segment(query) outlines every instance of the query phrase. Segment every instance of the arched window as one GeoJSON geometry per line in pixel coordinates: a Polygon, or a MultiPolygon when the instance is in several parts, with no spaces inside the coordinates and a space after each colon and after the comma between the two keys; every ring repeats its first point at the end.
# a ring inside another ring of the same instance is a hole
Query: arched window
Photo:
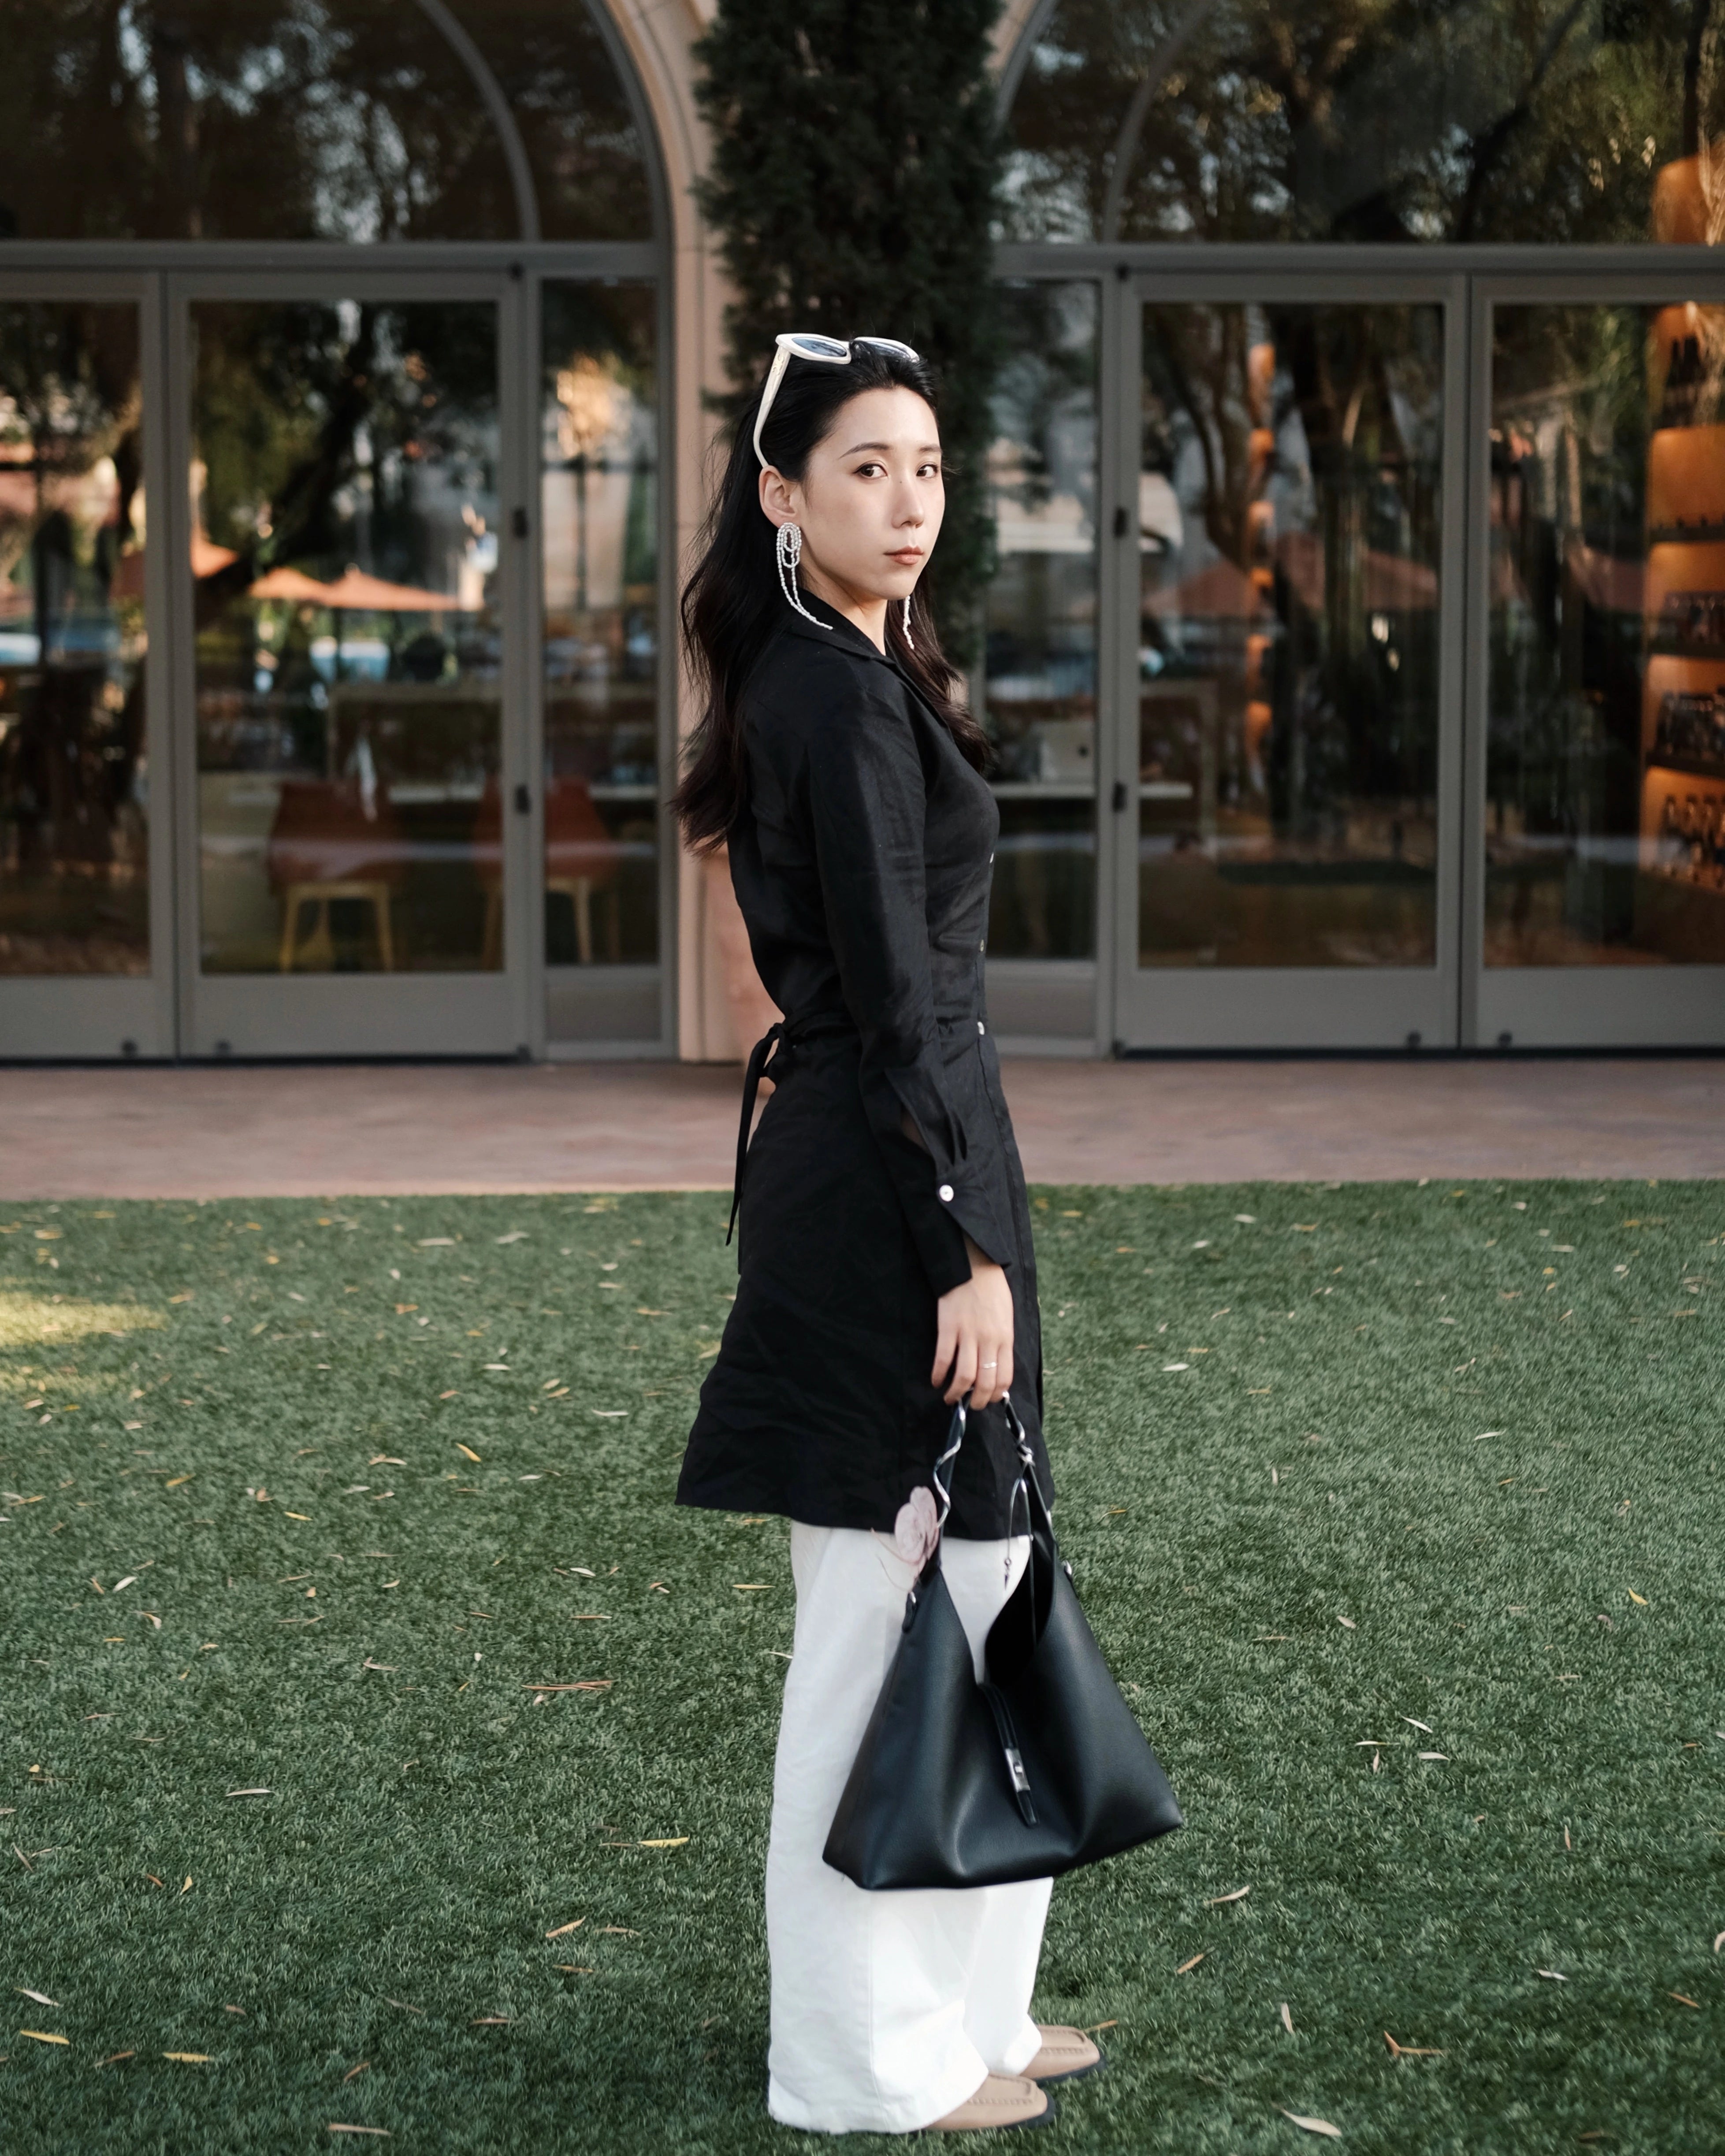
{"type": "Polygon", "coordinates": [[[57,4],[8,8],[0,87],[0,239],[198,239],[340,241],[624,239],[651,237],[654,219],[646,156],[632,106],[598,23],[581,0],[57,0],[57,4]]]}
{"type": "Polygon", "coordinates": [[[1399,241],[1621,243],[1717,239],[1725,225],[1725,9],[1704,0],[1395,0],[1363,8],[1355,0],[1060,0],[1032,23],[1012,106],[1007,238],[1070,241],[1399,241]]]}

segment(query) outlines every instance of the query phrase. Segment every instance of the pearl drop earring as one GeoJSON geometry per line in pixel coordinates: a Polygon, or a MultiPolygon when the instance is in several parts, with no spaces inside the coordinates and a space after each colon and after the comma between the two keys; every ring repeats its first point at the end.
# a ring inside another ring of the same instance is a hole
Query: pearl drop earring
{"type": "Polygon", "coordinates": [[[831,624],[820,621],[803,605],[796,589],[796,572],[800,557],[803,536],[799,526],[792,521],[778,526],[776,549],[778,571],[782,591],[788,604],[803,618],[829,630],[831,624]]]}

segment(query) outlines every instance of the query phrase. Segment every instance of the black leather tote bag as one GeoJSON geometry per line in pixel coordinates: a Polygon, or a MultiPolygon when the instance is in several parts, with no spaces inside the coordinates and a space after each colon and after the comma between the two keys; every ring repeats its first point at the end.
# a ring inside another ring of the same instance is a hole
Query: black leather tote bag
{"type": "MultiPolygon", "coordinates": [[[[1169,1784],[1102,1658],[1060,1553],[1022,1425],[1009,1399],[1004,1402],[1023,1463],[1013,1506],[1022,1491],[1029,1517],[1030,1563],[988,1635],[983,1684],[935,1550],[907,1598],[902,1636],[855,1762],[824,1846],[824,1861],[865,1889],[973,1887],[1040,1879],[1117,1854],[1184,1825],[1169,1784]]],[[[967,1413],[961,1401],[934,1477],[945,1517],[951,1500],[939,1470],[958,1454],[967,1413]]]]}

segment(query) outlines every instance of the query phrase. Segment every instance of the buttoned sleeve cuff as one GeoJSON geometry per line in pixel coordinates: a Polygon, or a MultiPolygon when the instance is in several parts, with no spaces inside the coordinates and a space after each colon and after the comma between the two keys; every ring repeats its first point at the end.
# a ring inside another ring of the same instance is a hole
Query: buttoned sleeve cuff
{"type": "Polygon", "coordinates": [[[972,1277],[971,1261],[964,1239],[967,1234],[983,1255],[1009,1270],[1013,1263],[1014,1240],[1004,1227],[988,1192],[968,1158],[968,1145],[944,1088],[939,1095],[939,1112],[916,1112],[917,1085],[897,1081],[913,1074],[887,1073],[887,1083],[866,1105],[925,1270],[937,1298],[972,1277]],[[925,1139],[921,1146],[905,1134],[900,1118],[907,1111],[925,1139]],[[945,1141],[950,1131],[958,1143],[950,1150],[945,1141]]]}

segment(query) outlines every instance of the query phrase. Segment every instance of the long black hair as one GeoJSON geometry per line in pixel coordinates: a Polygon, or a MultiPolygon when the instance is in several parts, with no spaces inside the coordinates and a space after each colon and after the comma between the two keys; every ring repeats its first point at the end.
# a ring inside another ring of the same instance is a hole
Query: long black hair
{"type": "MultiPolygon", "coordinates": [[[[681,595],[681,619],[687,663],[703,702],[702,716],[689,742],[687,771],[670,803],[691,852],[709,855],[721,845],[746,801],[746,760],[739,706],[742,690],[786,609],[776,567],[776,529],[761,510],[752,434],[766,377],[736,424],[726,468],[701,534],[701,557],[681,595]]],[[[864,391],[906,387],[937,410],[935,388],[927,366],[876,346],[856,343],[849,364],[838,366],[790,360],[762,432],[762,451],[787,480],[801,480],[811,451],[833,429],[844,406],[864,391]]],[[[912,598],[911,638],[906,639],[900,605],[887,607],[888,650],[942,721],[972,766],[982,769],[990,752],[983,730],[954,696],[958,675],[942,652],[921,583],[912,598]]]]}

